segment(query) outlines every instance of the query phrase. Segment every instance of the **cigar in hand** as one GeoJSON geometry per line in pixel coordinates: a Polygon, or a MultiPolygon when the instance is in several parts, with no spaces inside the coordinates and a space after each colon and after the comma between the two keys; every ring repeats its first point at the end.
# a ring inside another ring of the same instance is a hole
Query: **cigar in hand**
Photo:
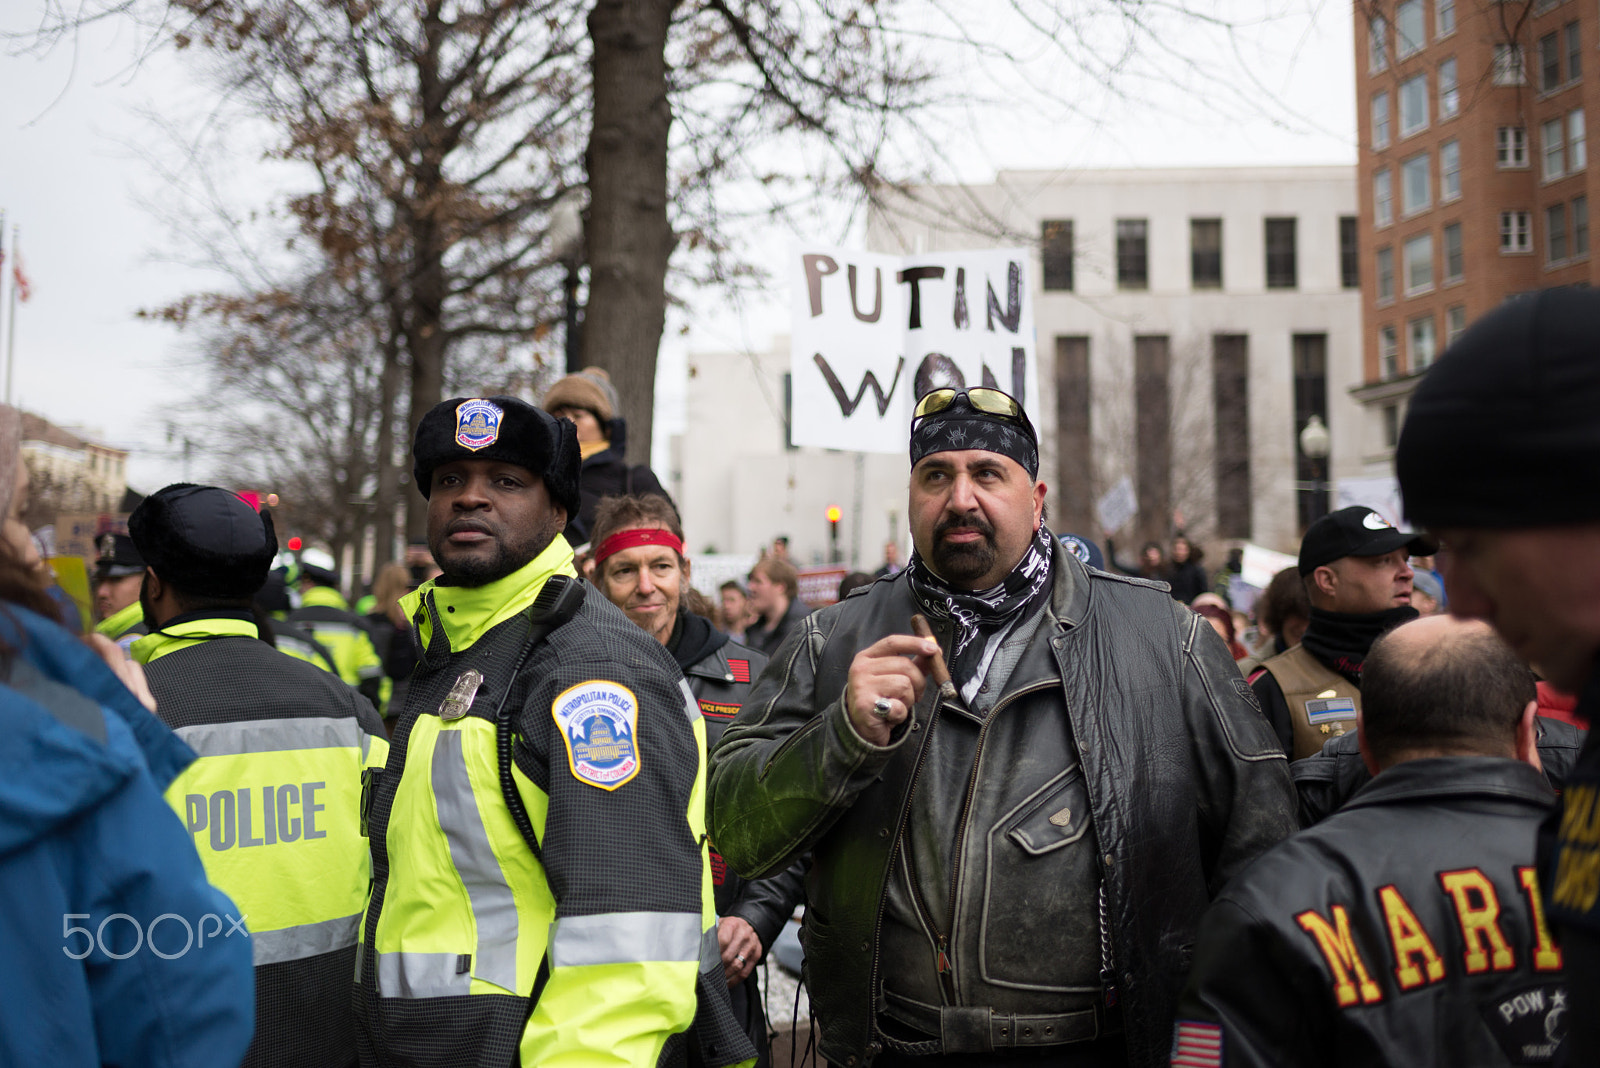
{"type": "Polygon", "coordinates": [[[935,641],[935,650],[932,656],[932,672],[942,697],[953,700],[958,696],[941,649],[938,648],[931,626],[925,616],[919,613],[911,615],[912,631],[920,638],[935,641]]]}

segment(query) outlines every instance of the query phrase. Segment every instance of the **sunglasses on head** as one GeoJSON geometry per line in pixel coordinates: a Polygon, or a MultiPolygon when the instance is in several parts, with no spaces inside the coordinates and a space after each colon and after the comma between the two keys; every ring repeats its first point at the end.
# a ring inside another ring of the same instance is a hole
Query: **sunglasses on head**
{"type": "Polygon", "coordinates": [[[975,387],[966,389],[946,387],[931,391],[920,398],[913,411],[913,421],[944,412],[955,406],[959,398],[965,397],[969,406],[975,411],[1012,422],[1033,432],[1031,423],[1019,402],[999,389],[988,387],[975,387]]]}

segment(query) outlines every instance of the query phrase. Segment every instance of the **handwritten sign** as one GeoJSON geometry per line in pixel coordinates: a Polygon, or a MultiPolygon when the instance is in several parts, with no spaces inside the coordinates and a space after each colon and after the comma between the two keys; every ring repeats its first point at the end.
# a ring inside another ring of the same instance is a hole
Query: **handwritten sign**
{"type": "Polygon", "coordinates": [[[792,439],[796,444],[870,452],[905,452],[915,399],[941,387],[991,386],[1012,395],[1031,411],[1038,393],[1029,255],[1024,249],[939,252],[900,257],[831,248],[796,247],[791,251],[792,305],[792,439]]]}

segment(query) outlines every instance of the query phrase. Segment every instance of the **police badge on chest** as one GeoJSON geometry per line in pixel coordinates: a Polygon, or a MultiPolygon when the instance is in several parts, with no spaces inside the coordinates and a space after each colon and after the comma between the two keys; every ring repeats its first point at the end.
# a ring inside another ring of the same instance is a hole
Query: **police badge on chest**
{"type": "Polygon", "coordinates": [[[471,708],[477,692],[483,681],[483,675],[475,669],[468,669],[460,675],[438,708],[438,714],[442,720],[453,721],[464,717],[471,708]]]}

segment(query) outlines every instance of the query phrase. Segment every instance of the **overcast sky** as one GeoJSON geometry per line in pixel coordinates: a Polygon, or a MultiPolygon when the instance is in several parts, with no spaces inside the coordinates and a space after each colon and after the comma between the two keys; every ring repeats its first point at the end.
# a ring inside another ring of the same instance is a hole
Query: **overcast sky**
{"type": "MultiPolygon", "coordinates": [[[[11,331],[10,276],[16,226],[33,297],[16,314],[14,400],[22,406],[131,452],[129,483],[147,492],[180,477],[206,475],[202,439],[187,472],[177,451],[187,432],[182,412],[194,402],[198,380],[182,334],[134,315],[219,280],[173,261],[174,241],[145,205],[163,200],[163,185],[140,150],[158,139],[145,111],[192,113],[205,99],[177,62],[163,54],[131,70],[132,32],[113,24],[95,28],[44,56],[0,54],[0,204],[6,215],[7,278],[0,310],[0,345],[11,331]]],[[[1242,45],[1219,61],[1232,65],[1237,98],[1216,110],[1198,105],[1194,86],[1142,83],[1131,101],[1095,100],[1071,118],[1028,107],[983,107],[981,114],[952,115],[952,123],[969,131],[946,156],[963,179],[983,182],[1000,168],[1351,163],[1356,160],[1350,5],[1306,0],[1216,0],[1219,7],[1260,9],[1275,16],[1253,27],[1242,45]],[[1278,101],[1272,107],[1241,108],[1235,100],[1253,95],[1278,101]]],[[[664,346],[660,430],[675,425],[686,352],[762,346],[773,333],[783,332],[783,293],[732,314],[724,301],[705,301],[705,309],[669,324],[664,346]]],[[[38,0],[9,0],[0,14],[0,32],[24,29],[40,7],[38,0]]],[[[1023,77],[1045,79],[1054,60],[1046,48],[1023,77]]],[[[993,79],[990,97],[1010,94],[1002,79],[993,79]]]]}

